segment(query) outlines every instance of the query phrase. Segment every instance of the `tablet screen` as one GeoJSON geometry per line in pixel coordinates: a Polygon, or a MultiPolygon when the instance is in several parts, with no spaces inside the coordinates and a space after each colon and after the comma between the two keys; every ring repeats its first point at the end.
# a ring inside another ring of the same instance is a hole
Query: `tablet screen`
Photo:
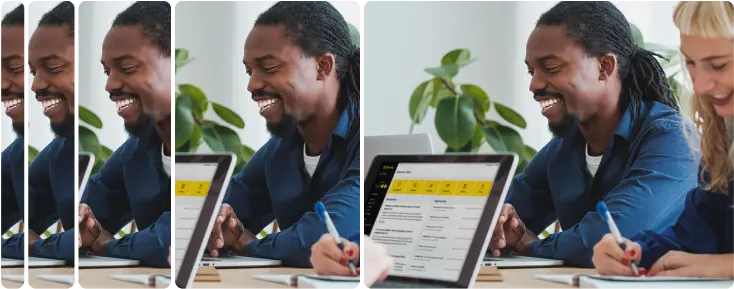
{"type": "Polygon", "coordinates": [[[372,240],[386,246],[395,263],[388,275],[395,276],[439,280],[454,282],[458,280],[500,167],[500,163],[382,163],[365,202],[365,230],[372,240]]]}
{"type": "Polygon", "coordinates": [[[175,206],[176,218],[175,227],[176,233],[175,235],[176,267],[177,272],[181,264],[201,211],[206,197],[215,175],[218,165],[217,163],[179,163],[177,162],[175,166],[176,170],[175,181],[175,206]]]}

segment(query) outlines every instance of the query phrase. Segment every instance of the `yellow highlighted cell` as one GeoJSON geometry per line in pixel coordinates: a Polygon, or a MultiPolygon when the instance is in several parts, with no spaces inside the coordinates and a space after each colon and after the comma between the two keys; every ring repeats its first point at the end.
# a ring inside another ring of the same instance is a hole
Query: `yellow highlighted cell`
{"type": "Polygon", "coordinates": [[[206,196],[209,190],[210,184],[210,182],[194,182],[192,186],[192,190],[191,191],[190,196],[202,197],[206,196]]]}
{"type": "Polygon", "coordinates": [[[458,184],[456,192],[457,197],[458,196],[470,196],[475,182],[473,181],[459,181],[458,184]]]}
{"type": "Polygon", "coordinates": [[[423,194],[428,195],[433,195],[437,194],[437,191],[440,184],[440,181],[425,181],[424,183],[423,190],[423,194]]]}
{"type": "Polygon", "coordinates": [[[454,192],[456,188],[457,182],[458,181],[447,180],[443,180],[445,181],[442,181],[439,188],[438,195],[454,195],[454,192]]]}
{"type": "Polygon", "coordinates": [[[475,184],[471,194],[473,196],[489,196],[489,194],[493,184],[493,182],[489,181],[479,181],[475,183],[475,184]]]}
{"type": "Polygon", "coordinates": [[[423,187],[424,181],[418,180],[410,180],[412,181],[408,181],[407,194],[421,194],[421,191],[423,187]]]}
{"type": "Polygon", "coordinates": [[[391,185],[389,191],[389,193],[394,194],[404,194],[406,189],[407,181],[401,180],[394,180],[391,185]]]}
{"type": "Polygon", "coordinates": [[[175,186],[175,196],[189,196],[193,182],[187,181],[176,181],[175,186]]]}

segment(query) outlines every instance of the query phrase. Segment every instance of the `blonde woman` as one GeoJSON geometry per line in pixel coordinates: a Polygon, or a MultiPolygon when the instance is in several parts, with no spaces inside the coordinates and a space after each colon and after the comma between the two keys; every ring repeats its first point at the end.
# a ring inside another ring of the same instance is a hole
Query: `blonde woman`
{"type": "Polygon", "coordinates": [[[734,7],[731,2],[686,2],[678,3],[674,15],[674,22],[680,31],[681,49],[694,87],[693,106],[700,118],[694,121],[701,131],[701,150],[702,156],[699,179],[700,186],[689,193],[684,210],[675,225],[662,232],[645,231],[626,241],[626,248],[624,252],[609,233],[594,247],[593,262],[601,275],[634,275],[628,264],[633,261],[640,265],[640,273],[650,276],[674,276],[734,278],[733,211],[734,186],[732,182],[734,151],[732,136],[734,132],[734,100],[732,95],[734,90],[734,7]]]}
{"type": "MultiPolygon", "coordinates": [[[[350,260],[356,264],[360,264],[359,240],[342,240],[345,244],[343,253],[336,244],[330,234],[324,234],[317,243],[313,245],[310,259],[316,273],[320,275],[335,275],[350,276],[352,275],[347,266],[347,262],[350,260]]],[[[380,244],[373,242],[369,237],[365,236],[363,245],[368,266],[363,280],[368,287],[373,285],[375,282],[383,280],[387,277],[388,272],[392,265],[392,260],[387,253],[386,248],[380,244]]],[[[357,268],[357,275],[361,274],[359,268],[357,268]]]]}

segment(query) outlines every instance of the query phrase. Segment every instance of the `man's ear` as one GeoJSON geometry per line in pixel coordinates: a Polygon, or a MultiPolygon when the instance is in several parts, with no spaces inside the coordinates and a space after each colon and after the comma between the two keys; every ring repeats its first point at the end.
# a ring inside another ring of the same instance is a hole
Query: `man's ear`
{"type": "Polygon", "coordinates": [[[318,67],[317,76],[317,80],[325,80],[328,76],[334,72],[335,66],[335,55],[330,53],[326,53],[323,55],[315,57],[317,62],[318,67]]]}
{"type": "Polygon", "coordinates": [[[613,77],[617,74],[617,58],[614,54],[610,53],[605,54],[598,57],[599,63],[599,80],[607,80],[613,77]]]}

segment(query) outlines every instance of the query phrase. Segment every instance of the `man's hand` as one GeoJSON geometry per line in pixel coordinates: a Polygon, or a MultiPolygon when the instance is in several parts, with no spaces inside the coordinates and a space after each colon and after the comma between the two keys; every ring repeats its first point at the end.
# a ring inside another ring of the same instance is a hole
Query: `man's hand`
{"type": "Polygon", "coordinates": [[[88,205],[82,203],[79,206],[79,215],[78,234],[79,248],[85,248],[91,246],[94,241],[98,238],[101,232],[101,225],[96,219],[91,209],[88,205]]]}
{"type": "MultiPolygon", "coordinates": [[[[97,238],[88,246],[89,250],[93,255],[100,256],[107,256],[107,251],[106,253],[108,243],[112,240],[114,240],[114,236],[99,226],[99,233],[97,238]]],[[[95,221],[97,225],[100,223],[95,221]]]]}
{"type": "Polygon", "coordinates": [[[647,276],[668,276],[691,277],[698,277],[719,278],[734,279],[734,254],[718,254],[714,255],[706,254],[692,254],[679,251],[670,251],[657,260],[650,269],[647,276]]]}
{"type": "Polygon", "coordinates": [[[501,250],[508,246],[513,247],[519,242],[526,232],[526,227],[517,214],[513,206],[509,204],[503,204],[498,221],[491,239],[490,246],[492,250],[493,256],[498,257],[501,255],[501,250]]]}
{"type": "Polygon", "coordinates": [[[227,204],[222,204],[214,225],[207,247],[213,257],[219,256],[218,250],[226,246],[231,246],[237,255],[245,255],[241,250],[246,250],[247,243],[254,239],[254,235],[246,230],[235,214],[231,206],[227,204]]]}
{"type": "Polygon", "coordinates": [[[25,233],[28,243],[28,250],[29,254],[30,254],[32,246],[36,241],[40,240],[39,236],[34,231],[30,230],[29,230],[25,233]]]}

